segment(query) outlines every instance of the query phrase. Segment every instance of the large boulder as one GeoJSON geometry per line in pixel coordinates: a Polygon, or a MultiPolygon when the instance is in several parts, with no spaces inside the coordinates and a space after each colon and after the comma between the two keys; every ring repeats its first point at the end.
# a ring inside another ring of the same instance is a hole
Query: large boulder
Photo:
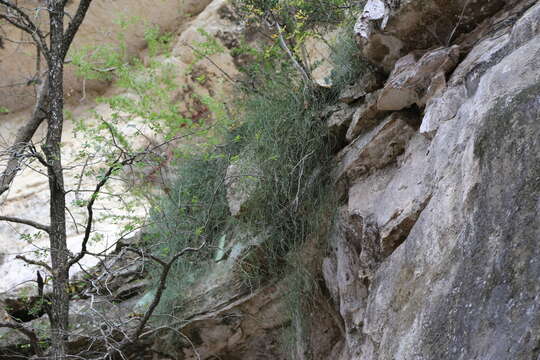
{"type": "Polygon", "coordinates": [[[397,156],[402,153],[408,141],[414,134],[414,130],[410,123],[410,119],[413,115],[403,112],[397,112],[390,115],[374,128],[370,131],[362,135],[357,138],[337,155],[338,165],[335,170],[334,175],[338,182],[343,180],[350,182],[384,167],[396,160],[397,156]]]}

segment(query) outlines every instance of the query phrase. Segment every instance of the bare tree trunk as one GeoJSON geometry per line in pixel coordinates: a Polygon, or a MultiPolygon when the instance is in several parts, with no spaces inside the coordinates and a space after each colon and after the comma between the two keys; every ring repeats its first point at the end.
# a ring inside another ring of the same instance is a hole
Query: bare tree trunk
{"type": "MultiPolygon", "coordinates": [[[[48,124],[46,139],[43,149],[45,161],[40,160],[47,168],[50,196],[50,227],[33,221],[3,216],[0,220],[23,223],[49,233],[51,265],[41,264],[51,271],[53,282],[53,292],[48,311],[51,329],[51,358],[57,360],[65,360],[67,356],[67,347],[69,319],[69,268],[75,262],[68,252],[66,238],[66,207],[61,150],[61,141],[63,129],[64,94],[63,89],[64,60],[68,50],[85,17],[92,0],[80,0],[76,13],[72,16],[68,26],[64,28],[65,7],[68,0],[47,0],[43,1],[49,16],[49,44],[47,44],[46,36],[28,14],[26,9],[10,0],[0,0],[0,25],[5,21],[30,35],[38,48],[38,58],[42,53],[48,63],[48,77],[40,89],[36,105],[31,119],[19,132],[15,142],[8,153],[8,160],[6,168],[0,176],[0,195],[8,189],[20,166],[25,150],[33,135],[43,119],[47,118],[48,124]]],[[[33,333],[16,327],[34,341],[33,333]]],[[[76,261],[83,257],[87,239],[85,239],[82,254],[76,261]]],[[[37,264],[39,263],[19,257],[30,263],[37,264]]],[[[14,327],[10,324],[0,324],[6,327],[14,327]]]]}
{"type": "Polygon", "coordinates": [[[50,234],[50,247],[51,263],[53,271],[53,296],[51,308],[51,324],[52,358],[56,360],[66,360],[66,344],[68,328],[69,301],[68,288],[69,274],[68,276],[69,264],[66,235],[65,196],[60,144],[63,127],[63,116],[64,104],[63,81],[64,43],[64,21],[63,0],[49,0],[50,32],[50,46],[51,62],[49,70],[49,86],[50,112],[48,120],[48,128],[44,150],[48,165],[48,170],[50,194],[50,217],[51,221],[50,234]]]}

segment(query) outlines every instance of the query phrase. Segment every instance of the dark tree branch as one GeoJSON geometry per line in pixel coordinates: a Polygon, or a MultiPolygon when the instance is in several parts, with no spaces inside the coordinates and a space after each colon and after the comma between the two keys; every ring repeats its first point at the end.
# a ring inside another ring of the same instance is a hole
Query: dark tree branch
{"type": "MultiPolygon", "coordinates": [[[[149,321],[160,302],[164,291],[166,288],[166,284],[169,272],[174,264],[179,258],[187,253],[194,252],[198,252],[206,246],[206,240],[199,247],[191,248],[193,247],[186,248],[175,254],[169,261],[165,261],[153,255],[146,253],[139,249],[129,248],[125,249],[157,262],[162,268],[156,292],[146,312],[141,316],[139,324],[131,334],[123,333],[123,339],[120,341],[115,341],[115,347],[111,346],[103,355],[98,358],[101,360],[108,360],[114,358],[119,354],[122,359],[125,349],[137,343],[141,337],[146,336],[158,329],[144,332],[149,321]]],[[[109,336],[104,340],[106,341],[115,340],[109,336]]]]}
{"type": "Polygon", "coordinates": [[[15,12],[22,22],[16,21],[10,17],[4,14],[0,14],[0,18],[2,18],[21,30],[29,34],[41,50],[43,52],[44,56],[49,64],[51,60],[49,49],[44,35],[40,29],[20,7],[14,4],[8,0],[0,0],[0,5],[3,5],[7,8],[15,12]]]}
{"type": "Polygon", "coordinates": [[[16,258],[17,259],[21,260],[29,264],[34,265],[40,266],[44,268],[50,273],[52,274],[52,270],[50,266],[46,263],[41,261],[29,259],[24,256],[20,255],[17,255],[16,258]]]}
{"type": "Polygon", "coordinates": [[[34,221],[20,218],[7,216],[0,216],[0,221],[4,221],[9,222],[22,224],[27,225],[46,232],[49,233],[50,231],[50,227],[46,225],[44,225],[34,221]]]}
{"type": "Polygon", "coordinates": [[[164,263],[161,261],[158,262],[163,268],[155,295],[149,307],[136,330],[135,330],[132,341],[135,341],[139,338],[153,313],[159,304],[164,290],[166,289],[166,282],[171,268],[178,258],[189,252],[197,252],[206,246],[206,241],[196,248],[186,248],[176,254],[166,263],[164,263]]]}
{"type": "Polygon", "coordinates": [[[120,167],[128,164],[134,161],[134,157],[121,162],[117,159],[113,163],[96,186],[91,196],[86,207],[87,209],[88,217],[85,229],[85,234],[82,243],[81,247],[81,251],[69,262],[69,267],[81,260],[87,253],[87,244],[89,240],[91,232],[93,220],[93,207],[96,200],[102,188],[110,178],[114,171],[120,167]]]}
{"type": "Polygon", "coordinates": [[[148,254],[143,251],[139,249],[133,248],[127,248],[126,250],[137,254],[142,257],[145,258],[145,257],[150,259],[156,262],[162,266],[162,267],[166,267],[167,266],[167,262],[164,261],[158,257],[151,254],[148,254]]]}
{"type": "MultiPolygon", "coordinates": [[[[85,228],[85,234],[82,243],[80,252],[69,262],[68,267],[69,268],[79,261],[88,253],[87,248],[87,244],[89,240],[93,223],[93,207],[103,187],[112,176],[116,170],[132,164],[142,157],[152,153],[157,149],[177,139],[190,136],[189,134],[176,137],[155,146],[149,147],[145,150],[134,154],[121,161],[120,158],[126,154],[120,147],[121,154],[110,166],[96,186],[86,207],[87,209],[88,217],[85,228]]],[[[110,134],[114,137],[112,130],[110,134]]],[[[108,130],[111,130],[110,126],[108,130]]]]}
{"type": "Polygon", "coordinates": [[[50,166],[47,162],[45,158],[40,154],[32,143],[30,143],[28,147],[32,156],[36,158],[40,164],[42,164],[45,168],[49,168],[50,166]]]}
{"type": "Polygon", "coordinates": [[[47,57],[48,55],[47,49],[45,44],[41,42],[39,38],[34,35],[31,29],[27,26],[13,19],[13,18],[3,14],[0,14],[0,20],[3,20],[2,19],[6,21],[15,27],[31,35],[34,43],[40,48],[43,48],[43,52],[45,55],[47,62],[51,59],[47,57]]]}
{"type": "MultiPolygon", "coordinates": [[[[66,31],[65,31],[63,44],[64,50],[63,59],[67,54],[67,52],[77,32],[85,17],[89,7],[91,4],[92,0],[81,0],[78,7],[77,11],[73,19],[70,23],[66,31]]],[[[64,1],[64,7],[65,5],[67,1],[64,1]]]]}
{"type": "Polygon", "coordinates": [[[38,291],[38,295],[40,298],[43,297],[44,281],[39,271],[37,271],[37,279],[38,291]]]}
{"type": "Polygon", "coordinates": [[[10,185],[20,168],[21,157],[36,131],[47,115],[47,102],[49,89],[48,84],[48,80],[44,80],[38,90],[37,100],[30,118],[27,123],[18,130],[14,143],[8,150],[9,154],[9,159],[3,172],[0,176],[0,195],[1,195],[8,190],[10,185]]]}

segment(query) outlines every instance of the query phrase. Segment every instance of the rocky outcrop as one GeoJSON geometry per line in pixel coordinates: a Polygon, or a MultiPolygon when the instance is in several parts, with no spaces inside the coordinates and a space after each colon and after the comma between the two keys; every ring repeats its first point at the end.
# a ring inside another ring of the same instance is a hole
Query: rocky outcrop
{"type": "Polygon", "coordinates": [[[429,51],[419,59],[417,59],[418,54],[414,52],[398,60],[385,86],[379,96],[376,107],[380,110],[400,110],[409,107],[415,103],[422,108],[431,97],[445,87],[445,78],[446,74],[453,70],[457,63],[459,58],[459,46],[453,46],[448,48],[440,48],[435,50],[429,51]]]}
{"type": "MultiPolygon", "coordinates": [[[[423,50],[432,44],[430,39],[407,32],[419,29],[421,18],[429,28],[432,10],[453,14],[465,4],[431,1],[402,1],[398,7],[386,1],[370,1],[356,29],[366,42],[365,53],[392,72],[378,98],[378,110],[395,111],[411,106],[424,107],[420,129],[399,120],[400,112],[393,113],[374,129],[364,133],[355,129],[349,134],[359,134],[338,156],[337,177],[348,179],[347,210],[339,210],[349,231],[335,230],[331,238],[333,249],[322,270],[333,300],[345,321],[346,333],[338,359],[380,360],[385,359],[532,359],[538,358],[539,326],[538,296],[540,288],[535,280],[540,272],[536,242],[540,235],[537,217],[540,186],[540,27],[540,5],[530,1],[514,2],[513,6],[482,22],[484,15],[501,9],[502,2],[470,2],[469,7],[484,6],[476,19],[468,18],[455,30],[452,39],[458,39],[457,33],[468,29],[471,33],[458,37],[466,53],[458,57],[456,46],[402,56],[410,50],[423,50]],[[387,155],[392,142],[401,150],[387,155]],[[370,225],[372,237],[366,236],[361,229],[370,225]],[[400,44],[396,47],[381,50],[384,44],[400,44]]],[[[449,35],[454,28],[442,19],[439,33],[449,35]]]]}
{"type": "Polygon", "coordinates": [[[483,20],[493,15],[507,5],[511,6],[519,1],[515,0],[477,0],[473,1],[467,0],[446,1],[432,0],[368,0],[355,26],[355,32],[359,36],[364,54],[368,59],[381,66],[388,71],[392,70],[396,61],[413,50],[426,50],[434,46],[446,46],[463,33],[469,32],[479,25],[483,20]]]}
{"type": "Polygon", "coordinates": [[[372,71],[369,71],[364,74],[352,84],[345,87],[340,94],[339,101],[349,104],[361,98],[375,90],[381,87],[382,81],[380,74],[372,71]]]}
{"type": "Polygon", "coordinates": [[[352,122],[349,127],[346,134],[346,140],[350,142],[363,132],[365,132],[374,126],[387,112],[380,110],[377,103],[379,97],[380,91],[376,91],[367,95],[362,105],[357,109],[355,111],[352,118],[352,122]]]}
{"type": "Polygon", "coordinates": [[[337,158],[339,164],[336,171],[336,178],[338,182],[346,178],[350,182],[355,180],[363,175],[373,172],[386,166],[396,160],[397,156],[402,153],[406,144],[414,132],[409,122],[411,114],[403,112],[397,112],[390,115],[377,126],[369,132],[360,136],[338,154],[337,158]]]}

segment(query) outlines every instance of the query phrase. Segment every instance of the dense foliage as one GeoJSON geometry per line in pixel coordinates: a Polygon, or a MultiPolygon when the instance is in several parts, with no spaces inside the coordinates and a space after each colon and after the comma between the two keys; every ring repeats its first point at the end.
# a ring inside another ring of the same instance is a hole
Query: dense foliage
{"type": "MultiPolygon", "coordinates": [[[[324,108],[335,103],[341,89],[369,68],[360,58],[343,2],[325,2],[325,6],[318,8],[312,3],[299,2],[292,13],[292,19],[296,19],[295,29],[304,29],[320,27],[324,25],[342,23],[335,43],[331,44],[333,51],[331,60],[335,65],[331,80],[334,85],[331,89],[323,89],[311,84],[307,87],[289,55],[273,41],[258,50],[243,45],[233,51],[249,53],[257,62],[243,69],[245,77],[238,87],[235,112],[239,119],[223,129],[221,144],[207,149],[203,156],[192,157],[179,162],[177,169],[178,177],[154,213],[152,243],[164,244],[161,251],[177,250],[186,246],[195,246],[204,238],[212,246],[190,258],[181,259],[172,276],[161,312],[177,319],[190,301],[187,297],[188,286],[204,280],[217,259],[223,259],[216,253],[226,253],[231,250],[226,244],[242,241],[242,236],[262,238],[258,246],[245,253],[237,264],[236,272],[245,286],[252,290],[270,281],[285,278],[288,290],[286,297],[292,326],[284,330],[284,349],[293,357],[301,348],[308,349],[311,309],[320,295],[318,265],[319,258],[306,259],[302,257],[303,246],[308,240],[311,247],[318,248],[315,254],[324,253],[326,232],[334,210],[334,203],[329,176],[333,142],[321,115],[324,108]],[[230,163],[240,167],[244,182],[250,190],[250,201],[239,217],[233,219],[228,213],[225,182],[226,168],[230,163]],[[195,210],[187,214],[187,209],[192,209],[193,198],[197,205],[195,210]],[[336,11],[327,11],[330,5],[335,6],[336,11]]],[[[258,17],[269,11],[279,12],[281,18],[292,7],[267,7],[271,2],[244,1],[242,9],[258,17]]],[[[295,49],[296,59],[301,62],[301,44],[303,40],[296,30],[285,40],[295,49]]]]}

